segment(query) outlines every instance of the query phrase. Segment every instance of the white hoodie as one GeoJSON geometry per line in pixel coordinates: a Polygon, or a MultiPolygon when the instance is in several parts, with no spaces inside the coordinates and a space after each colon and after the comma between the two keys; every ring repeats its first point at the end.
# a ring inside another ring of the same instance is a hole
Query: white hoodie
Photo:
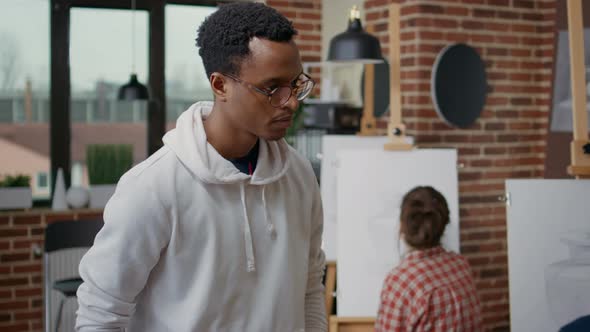
{"type": "Polygon", "coordinates": [[[96,237],[94,245],[80,262],[80,274],[84,281],[77,293],[79,304],[76,325],[77,331],[121,331],[124,327],[130,331],[153,332],[175,331],[327,331],[322,282],[324,256],[321,248],[322,226],[322,211],[318,186],[309,163],[282,140],[273,142],[260,139],[259,160],[252,176],[240,172],[207,142],[202,120],[211,112],[212,103],[201,102],[193,105],[179,117],[176,128],[164,135],[165,146],[123,176],[104,211],[105,225],[96,237]]]}

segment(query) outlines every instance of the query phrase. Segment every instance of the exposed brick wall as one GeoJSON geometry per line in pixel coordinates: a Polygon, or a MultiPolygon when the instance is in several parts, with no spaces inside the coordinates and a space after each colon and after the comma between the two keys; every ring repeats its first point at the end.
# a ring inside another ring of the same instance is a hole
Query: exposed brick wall
{"type": "MultiPolygon", "coordinates": [[[[420,147],[452,147],[458,149],[460,162],[465,166],[459,170],[460,217],[461,227],[461,250],[468,258],[473,268],[482,305],[486,330],[506,330],[509,325],[509,316],[505,206],[497,198],[504,193],[504,181],[509,178],[537,178],[543,176],[544,154],[548,128],[554,47],[555,0],[522,1],[518,0],[401,0],[401,27],[403,119],[420,147]],[[486,63],[488,79],[491,89],[481,118],[469,129],[454,129],[439,119],[434,109],[430,95],[431,69],[437,54],[445,46],[454,42],[464,42],[476,48],[486,63]]],[[[388,55],[388,5],[392,0],[364,0],[367,24],[373,25],[383,47],[384,54],[388,55]]]]}
{"type": "MultiPolygon", "coordinates": [[[[267,0],[266,4],[271,7],[275,8],[293,22],[294,27],[298,30],[298,34],[294,39],[300,51],[301,57],[303,62],[314,62],[321,61],[321,46],[322,48],[321,30],[322,0],[267,0]]],[[[313,78],[317,83],[313,94],[317,96],[319,93],[321,69],[316,66],[310,69],[313,78]]]]}
{"type": "Polygon", "coordinates": [[[93,219],[101,217],[101,213],[97,211],[82,211],[56,214],[50,211],[34,211],[32,212],[20,212],[12,214],[0,213],[0,331],[6,332],[31,331],[39,332],[43,330],[44,301],[43,294],[43,279],[42,258],[34,255],[33,246],[43,247],[44,230],[47,224],[59,220],[68,220],[93,219]]]}

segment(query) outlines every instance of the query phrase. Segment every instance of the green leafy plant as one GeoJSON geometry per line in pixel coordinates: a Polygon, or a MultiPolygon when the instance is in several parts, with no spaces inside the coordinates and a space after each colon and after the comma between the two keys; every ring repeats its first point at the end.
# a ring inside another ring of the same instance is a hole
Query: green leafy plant
{"type": "Polygon", "coordinates": [[[8,175],[4,177],[4,179],[0,181],[0,187],[29,187],[30,185],[30,176],[26,175],[18,174],[19,175],[12,176],[8,175]]]}
{"type": "Polygon", "coordinates": [[[287,130],[285,138],[288,144],[293,145],[294,143],[294,139],[298,131],[303,127],[305,114],[303,110],[305,106],[303,102],[300,102],[298,107],[293,116],[293,119],[291,125],[287,130]]]}
{"type": "Polygon", "coordinates": [[[132,167],[133,161],[133,146],[126,144],[92,144],[87,146],[86,151],[86,163],[88,171],[89,181],[91,185],[110,184],[116,184],[124,173],[132,167]]]}

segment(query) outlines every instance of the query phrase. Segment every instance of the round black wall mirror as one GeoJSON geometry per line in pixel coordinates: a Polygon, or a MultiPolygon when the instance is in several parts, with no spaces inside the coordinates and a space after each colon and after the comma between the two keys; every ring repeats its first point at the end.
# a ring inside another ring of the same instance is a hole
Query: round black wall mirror
{"type": "MultiPolygon", "coordinates": [[[[390,96],[390,85],[389,74],[390,70],[388,62],[384,58],[383,62],[374,64],[374,116],[379,117],[389,110],[390,96]]],[[[363,103],[365,98],[364,93],[365,71],[363,67],[360,90],[363,103]]]]}
{"type": "Polygon", "coordinates": [[[475,49],[465,44],[451,44],[440,51],[436,59],[432,70],[431,87],[431,93],[435,109],[438,114],[444,121],[453,126],[463,128],[468,127],[474,123],[480,115],[485,104],[488,88],[485,69],[485,64],[475,49]]]}

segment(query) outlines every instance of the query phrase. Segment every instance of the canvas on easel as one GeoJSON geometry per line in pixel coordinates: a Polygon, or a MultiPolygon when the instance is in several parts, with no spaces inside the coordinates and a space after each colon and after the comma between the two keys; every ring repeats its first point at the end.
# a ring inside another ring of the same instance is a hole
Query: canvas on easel
{"type": "Polygon", "coordinates": [[[338,222],[337,245],[337,290],[338,316],[363,316],[373,317],[377,314],[381,288],[387,273],[398,264],[405,249],[399,238],[399,218],[401,199],[406,192],[419,185],[429,185],[440,191],[447,199],[450,211],[450,223],[447,227],[442,241],[443,247],[459,253],[459,223],[457,161],[457,152],[453,149],[425,149],[406,151],[392,151],[361,149],[349,149],[340,152],[337,181],[337,216],[338,222]]]}
{"type": "Polygon", "coordinates": [[[508,199],[507,216],[508,260],[511,330],[516,331],[529,332],[557,331],[563,326],[580,317],[590,314],[590,220],[587,206],[590,195],[590,180],[569,180],[523,179],[506,181],[506,190],[508,199]]]}
{"type": "Polygon", "coordinates": [[[321,188],[324,217],[323,248],[327,261],[332,261],[336,260],[337,223],[336,212],[337,208],[336,199],[336,195],[338,191],[337,184],[337,167],[339,163],[338,156],[339,152],[344,149],[356,148],[371,149],[382,149],[383,144],[389,139],[385,136],[367,136],[345,135],[323,135],[322,140],[321,188]]]}

